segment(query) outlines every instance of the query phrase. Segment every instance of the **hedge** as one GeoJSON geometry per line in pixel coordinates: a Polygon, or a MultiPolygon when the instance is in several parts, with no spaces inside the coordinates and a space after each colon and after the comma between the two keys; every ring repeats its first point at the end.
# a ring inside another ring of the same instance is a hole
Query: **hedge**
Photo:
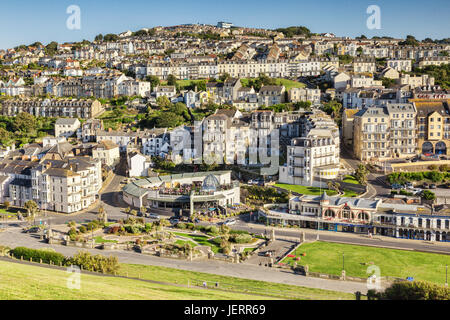
{"type": "Polygon", "coordinates": [[[376,292],[373,290],[369,290],[368,295],[369,300],[450,300],[450,289],[439,285],[427,282],[421,281],[415,281],[413,282],[402,282],[394,283],[383,292],[376,292]]]}
{"type": "Polygon", "coordinates": [[[390,174],[387,178],[388,182],[392,184],[395,183],[403,183],[409,181],[421,181],[426,179],[432,181],[436,183],[441,182],[447,179],[450,179],[450,172],[428,171],[430,172],[398,172],[390,174]]]}
{"type": "Polygon", "coordinates": [[[33,261],[38,262],[42,259],[42,262],[48,264],[52,263],[56,265],[64,265],[67,260],[65,256],[59,253],[43,250],[39,250],[22,247],[18,247],[10,251],[10,254],[19,260],[22,256],[23,259],[29,261],[31,257],[33,261]]]}

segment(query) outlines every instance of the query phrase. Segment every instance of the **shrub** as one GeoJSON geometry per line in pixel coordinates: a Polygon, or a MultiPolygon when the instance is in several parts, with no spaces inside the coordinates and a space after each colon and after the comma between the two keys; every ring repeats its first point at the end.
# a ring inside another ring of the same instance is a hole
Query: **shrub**
{"type": "Polygon", "coordinates": [[[118,260],[118,258],[113,256],[107,257],[101,255],[97,255],[93,256],[90,252],[84,251],[83,252],[79,252],[73,257],[68,260],[68,263],[82,267],[84,270],[96,272],[101,272],[111,274],[115,274],[118,270],[120,266],[118,260]]]}
{"type": "Polygon", "coordinates": [[[441,172],[445,172],[449,171],[449,169],[448,165],[444,164],[445,165],[441,165],[439,168],[439,169],[441,172]]]}
{"type": "Polygon", "coordinates": [[[219,229],[215,226],[211,226],[209,229],[208,233],[215,235],[219,233],[219,229]]]}
{"type": "Polygon", "coordinates": [[[117,234],[119,232],[120,228],[120,226],[114,226],[109,228],[109,233],[112,234],[117,234]]]}
{"type": "Polygon", "coordinates": [[[65,264],[66,260],[65,256],[59,253],[45,250],[40,250],[32,249],[24,247],[18,247],[10,251],[10,254],[19,259],[23,257],[24,260],[30,260],[31,257],[36,262],[42,259],[43,263],[51,264],[49,263],[51,262],[56,265],[65,264]]]}
{"type": "Polygon", "coordinates": [[[230,241],[234,242],[238,244],[242,244],[251,242],[252,238],[250,235],[246,234],[239,234],[231,236],[230,237],[230,241]]]}
{"type": "Polygon", "coordinates": [[[438,168],[437,165],[431,165],[427,168],[432,171],[438,170],[436,169],[438,168]]]}
{"type": "Polygon", "coordinates": [[[80,226],[79,231],[82,233],[86,233],[87,231],[86,227],[84,226],[80,226]]]}
{"type": "Polygon", "coordinates": [[[182,230],[186,229],[186,224],[181,222],[182,223],[178,223],[176,226],[177,228],[182,229],[184,229],[182,230]]]}
{"type": "Polygon", "coordinates": [[[186,225],[187,229],[192,230],[194,230],[195,226],[193,223],[187,223],[186,225]]]}
{"type": "Polygon", "coordinates": [[[401,282],[395,283],[389,287],[381,294],[381,298],[387,300],[450,300],[450,289],[432,283],[421,281],[413,282],[401,282]]]}

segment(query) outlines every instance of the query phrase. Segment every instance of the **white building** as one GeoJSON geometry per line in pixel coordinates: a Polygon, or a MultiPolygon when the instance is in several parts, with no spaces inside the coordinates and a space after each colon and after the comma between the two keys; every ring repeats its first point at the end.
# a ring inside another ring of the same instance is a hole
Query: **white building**
{"type": "Polygon", "coordinates": [[[80,121],[76,118],[59,118],[55,123],[55,136],[58,137],[63,137],[68,138],[74,136],[77,132],[81,125],[80,121]]]}

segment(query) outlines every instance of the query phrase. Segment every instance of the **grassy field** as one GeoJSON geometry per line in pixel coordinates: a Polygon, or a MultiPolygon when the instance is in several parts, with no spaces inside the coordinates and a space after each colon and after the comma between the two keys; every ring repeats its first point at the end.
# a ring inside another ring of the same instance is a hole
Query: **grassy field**
{"type": "MultiPolygon", "coordinates": [[[[333,190],[331,190],[322,188],[307,186],[296,185],[280,184],[275,184],[275,186],[286,190],[298,193],[305,195],[322,195],[325,190],[329,196],[335,196],[338,194],[333,190]]],[[[344,194],[343,197],[354,197],[358,196],[358,194],[352,191],[348,190],[344,190],[344,194]]]]}
{"type": "Polygon", "coordinates": [[[215,286],[215,282],[219,283],[219,288],[226,289],[237,291],[245,291],[251,293],[265,295],[274,295],[281,298],[290,299],[315,300],[354,300],[354,295],[352,294],[302,287],[291,285],[265,282],[218,275],[160,267],[156,266],[133,265],[129,264],[122,264],[120,273],[130,275],[139,276],[144,279],[153,280],[157,280],[174,283],[187,284],[189,279],[190,284],[197,284],[201,286],[203,282],[207,282],[208,286],[215,286]]]}
{"type": "Polygon", "coordinates": [[[65,271],[50,269],[38,266],[19,264],[0,260],[0,300],[141,300],[259,300],[280,298],[286,299],[323,300],[353,300],[355,295],[324,290],[235,278],[160,267],[122,264],[119,274],[148,280],[159,281],[172,284],[155,284],[137,280],[114,277],[105,277],[93,275],[81,275],[80,284],[80,290],[67,288],[69,274],[65,271]],[[202,286],[204,282],[212,289],[218,281],[220,290],[209,290],[176,286],[186,284],[202,286]]]}
{"type": "MultiPolygon", "coordinates": [[[[292,88],[303,88],[307,86],[303,83],[291,80],[279,78],[275,78],[276,84],[279,85],[283,85],[286,87],[286,91],[288,91],[292,88]]],[[[244,86],[248,86],[248,80],[250,79],[245,78],[243,79],[241,79],[241,81],[244,86]]]]}
{"type": "MultiPolygon", "coordinates": [[[[291,80],[279,78],[275,79],[277,85],[283,85],[285,86],[287,91],[288,91],[292,88],[302,88],[307,86],[303,83],[291,80]]],[[[205,82],[207,80],[177,80],[177,83],[180,88],[183,89],[189,86],[193,83],[196,84],[201,82],[205,82]]],[[[248,80],[250,79],[245,78],[240,80],[242,82],[244,86],[248,86],[248,80]]],[[[166,80],[161,82],[162,86],[167,84],[166,80]]]]}
{"type": "Polygon", "coordinates": [[[195,235],[183,233],[173,232],[173,234],[179,236],[192,239],[196,243],[202,246],[210,246],[212,251],[215,253],[218,253],[220,249],[221,248],[214,243],[208,240],[209,238],[205,236],[199,235],[195,235]]]}
{"type": "MultiPolygon", "coordinates": [[[[311,272],[318,272],[337,275],[341,275],[344,252],[345,268],[346,272],[348,276],[366,277],[370,276],[366,273],[368,267],[372,263],[380,268],[381,272],[381,276],[390,276],[402,278],[412,277],[416,280],[423,280],[443,284],[445,283],[445,266],[450,263],[450,256],[437,254],[398,250],[342,244],[322,242],[315,242],[301,245],[293,254],[299,257],[302,253],[306,253],[306,257],[301,257],[300,265],[308,265],[311,272]]],[[[292,264],[295,258],[285,258],[281,263],[292,264]]]]}
{"type": "Polygon", "coordinates": [[[87,300],[199,300],[260,300],[266,297],[221,291],[187,288],[149,283],[137,280],[89,275],[81,275],[81,290],[72,290],[67,288],[68,272],[50,269],[35,266],[23,265],[10,262],[0,261],[0,300],[74,300],[78,299],[87,300]]]}

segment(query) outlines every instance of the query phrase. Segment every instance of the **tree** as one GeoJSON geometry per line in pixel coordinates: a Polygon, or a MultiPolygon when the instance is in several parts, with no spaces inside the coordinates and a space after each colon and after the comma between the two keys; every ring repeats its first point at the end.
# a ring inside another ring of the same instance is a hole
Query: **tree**
{"type": "Polygon", "coordinates": [[[34,116],[28,113],[24,112],[18,114],[14,120],[13,124],[14,130],[19,131],[25,133],[29,133],[36,129],[37,124],[36,120],[34,116]]]}
{"type": "Polygon", "coordinates": [[[34,218],[36,213],[37,213],[38,209],[38,207],[35,201],[31,200],[28,200],[24,205],[24,207],[27,211],[27,215],[34,218]]]}
{"type": "Polygon", "coordinates": [[[333,190],[338,194],[340,193],[340,189],[341,185],[337,182],[331,182],[331,181],[327,183],[328,188],[331,190],[333,190]]]}
{"type": "Polygon", "coordinates": [[[97,41],[103,41],[103,36],[104,35],[100,34],[96,36],[94,40],[97,41]]]}
{"type": "Polygon", "coordinates": [[[223,82],[224,82],[228,79],[231,78],[230,74],[228,73],[224,73],[220,75],[219,80],[223,82]]]}
{"type": "Polygon", "coordinates": [[[159,77],[152,75],[151,76],[147,76],[145,80],[151,83],[151,87],[154,88],[160,85],[160,81],[159,77]]]}
{"type": "Polygon", "coordinates": [[[159,128],[173,128],[183,124],[184,120],[184,118],[172,112],[162,112],[156,120],[156,126],[159,128]]]}
{"type": "Polygon", "coordinates": [[[172,74],[168,76],[167,83],[170,86],[176,86],[177,84],[177,78],[173,75],[172,74]]]}
{"type": "Polygon", "coordinates": [[[421,197],[423,200],[430,201],[434,201],[436,198],[436,194],[429,190],[424,190],[421,195],[421,197]]]}
{"type": "Polygon", "coordinates": [[[7,211],[8,211],[8,210],[10,206],[10,202],[9,201],[5,201],[3,204],[3,205],[7,211]]]}
{"type": "Polygon", "coordinates": [[[171,103],[167,96],[159,96],[156,101],[159,107],[163,109],[169,107],[171,103]]]}
{"type": "Polygon", "coordinates": [[[356,170],[354,175],[358,182],[362,185],[367,185],[367,176],[369,172],[366,167],[362,164],[360,164],[356,170]]]}
{"type": "Polygon", "coordinates": [[[411,35],[407,35],[406,40],[402,42],[399,42],[399,45],[416,46],[419,45],[419,41],[417,41],[415,37],[411,35]]]}
{"type": "Polygon", "coordinates": [[[10,132],[5,129],[0,127],[0,143],[5,146],[9,146],[11,143],[13,141],[11,132],[10,132]]]}
{"type": "Polygon", "coordinates": [[[47,45],[45,50],[48,55],[52,56],[57,53],[58,43],[54,41],[52,42],[51,42],[47,45]]]}

